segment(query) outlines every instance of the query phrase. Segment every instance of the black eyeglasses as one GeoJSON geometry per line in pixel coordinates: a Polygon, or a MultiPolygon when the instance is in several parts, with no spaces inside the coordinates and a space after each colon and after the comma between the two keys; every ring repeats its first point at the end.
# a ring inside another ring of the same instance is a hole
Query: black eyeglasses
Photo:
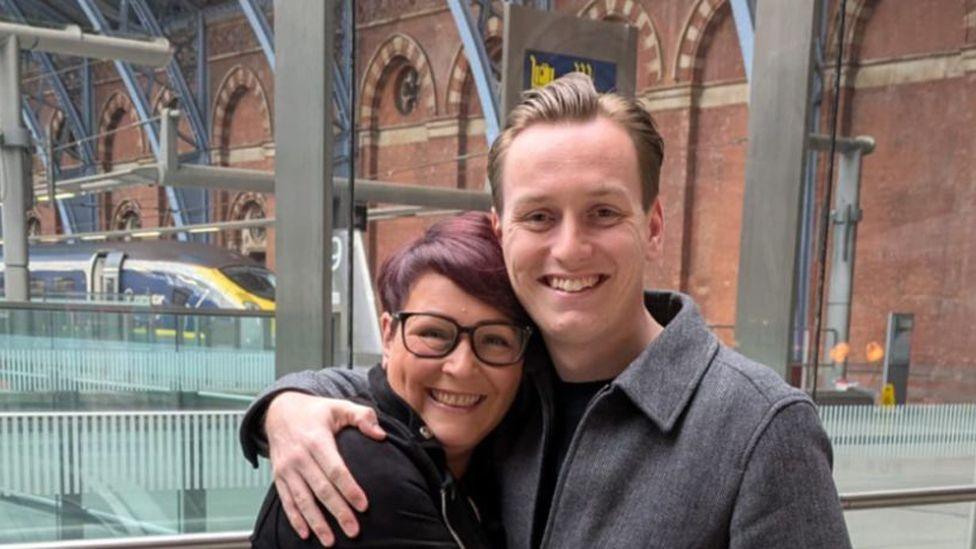
{"type": "Polygon", "coordinates": [[[523,357],[531,335],[531,328],[506,322],[492,321],[478,323],[472,326],[462,326],[449,317],[432,313],[410,312],[398,312],[393,315],[399,322],[403,344],[410,353],[422,358],[441,358],[450,354],[458,345],[461,334],[468,334],[474,354],[480,361],[493,366],[504,366],[516,363],[523,357]]]}

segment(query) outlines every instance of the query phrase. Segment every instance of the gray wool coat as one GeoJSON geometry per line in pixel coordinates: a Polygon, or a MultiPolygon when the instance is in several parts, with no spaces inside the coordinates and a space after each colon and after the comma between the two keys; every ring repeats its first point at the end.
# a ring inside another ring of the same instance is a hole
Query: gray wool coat
{"type": "MultiPolygon", "coordinates": [[[[806,394],[787,385],[776,373],[723,346],[709,330],[689,297],[675,293],[658,292],[645,295],[647,309],[666,329],[621,374],[591,400],[572,439],[561,470],[546,523],[538,525],[541,547],[768,548],[843,548],[851,546],[831,472],[832,451],[813,404],[806,394]]],[[[510,548],[531,547],[536,501],[545,446],[551,434],[553,369],[544,361],[529,370],[522,397],[498,431],[495,448],[500,479],[502,515],[510,548]]],[[[272,396],[287,389],[334,397],[351,397],[366,387],[360,373],[340,370],[320,370],[287,375],[261,395],[248,411],[240,432],[245,455],[256,464],[256,454],[265,450],[260,418],[272,396]]]]}

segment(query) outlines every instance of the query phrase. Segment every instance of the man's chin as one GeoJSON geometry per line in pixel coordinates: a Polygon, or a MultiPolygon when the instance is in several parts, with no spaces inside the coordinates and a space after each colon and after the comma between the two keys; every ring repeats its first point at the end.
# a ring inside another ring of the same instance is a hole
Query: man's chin
{"type": "Polygon", "coordinates": [[[593,338],[601,329],[600,321],[592,315],[571,313],[560,315],[537,322],[544,338],[555,341],[577,343],[583,343],[593,338]]]}

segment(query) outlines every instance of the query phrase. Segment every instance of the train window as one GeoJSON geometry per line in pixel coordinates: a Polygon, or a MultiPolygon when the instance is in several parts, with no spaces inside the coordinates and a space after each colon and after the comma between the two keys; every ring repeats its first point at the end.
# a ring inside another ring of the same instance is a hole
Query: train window
{"type": "Polygon", "coordinates": [[[275,275],[269,270],[260,267],[252,266],[234,266],[221,269],[224,275],[247,291],[263,299],[274,301],[275,297],[275,275]]]}
{"type": "Polygon", "coordinates": [[[76,288],[75,280],[73,278],[63,277],[57,276],[59,277],[55,277],[53,283],[54,291],[60,293],[67,293],[74,292],[76,288]]]}
{"type": "Polygon", "coordinates": [[[185,289],[179,288],[175,288],[173,291],[173,305],[179,307],[187,306],[191,293],[185,289]]]}
{"type": "Polygon", "coordinates": [[[45,281],[43,277],[37,276],[30,276],[30,290],[31,294],[41,294],[45,293],[45,281]]]}

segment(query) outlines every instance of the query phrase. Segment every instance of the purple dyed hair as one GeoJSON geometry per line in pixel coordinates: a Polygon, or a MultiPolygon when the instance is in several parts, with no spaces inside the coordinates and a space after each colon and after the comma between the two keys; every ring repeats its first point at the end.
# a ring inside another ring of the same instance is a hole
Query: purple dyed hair
{"type": "Polygon", "coordinates": [[[437,222],[429,227],[423,236],[399,249],[384,261],[379,272],[377,283],[383,310],[390,313],[398,312],[406,301],[415,282],[423,275],[432,272],[445,276],[469,295],[493,307],[517,323],[528,324],[528,317],[515,295],[508,278],[500,245],[492,228],[489,214],[481,212],[469,212],[437,222]]]}

